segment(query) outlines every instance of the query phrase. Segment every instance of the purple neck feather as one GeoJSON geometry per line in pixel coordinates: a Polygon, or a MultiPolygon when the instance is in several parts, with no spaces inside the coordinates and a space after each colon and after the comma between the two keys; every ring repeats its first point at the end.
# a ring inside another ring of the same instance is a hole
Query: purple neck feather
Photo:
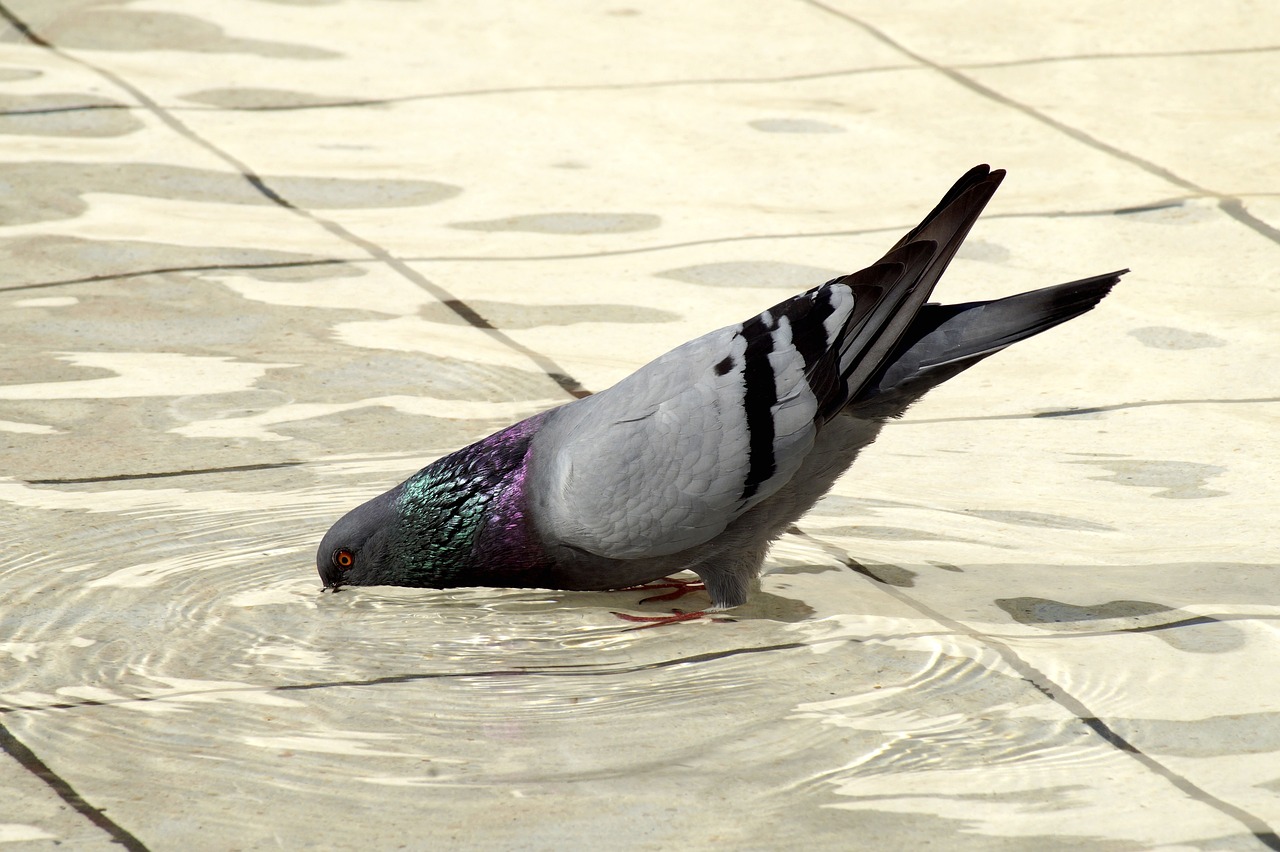
{"type": "Polygon", "coordinates": [[[484,521],[476,537],[470,561],[480,573],[496,572],[504,579],[503,585],[516,585],[515,579],[531,585],[539,585],[538,581],[551,567],[552,561],[539,541],[527,513],[526,485],[532,438],[546,417],[546,412],[529,418],[487,438],[482,443],[486,451],[509,458],[519,453],[520,461],[505,477],[500,491],[489,507],[484,521]]]}

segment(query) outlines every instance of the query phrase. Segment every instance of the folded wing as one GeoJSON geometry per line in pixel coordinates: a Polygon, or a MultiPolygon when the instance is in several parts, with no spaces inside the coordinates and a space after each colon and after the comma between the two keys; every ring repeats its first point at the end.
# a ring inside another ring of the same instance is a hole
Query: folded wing
{"type": "Polygon", "coordinates": [[[607,558],[628,559],[671,555],[711,540],[752,507],[776,493],[795,474],[812,448],[818,429],[882,374],[936,283],[1004,175],[981,166],[965,175],[921,224],[873,266],[800,294],[742,323],[715,331],[663,355],[610,389],[555,410],[534,440],[528,492],[538,501],[531,511],[545,540],[607,558]]]}

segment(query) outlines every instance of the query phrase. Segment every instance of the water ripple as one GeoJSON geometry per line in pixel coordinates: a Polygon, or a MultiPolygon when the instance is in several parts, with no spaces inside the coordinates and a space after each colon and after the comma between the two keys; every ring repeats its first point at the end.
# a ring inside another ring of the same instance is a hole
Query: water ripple
{"type": "MultiPolygon", "coordinates": [[[[829,806],[881,807],[878,791],[896,789],[900,805],[914,788],[981,767],[1005,788],[1012,809],[1030,789],[1067,789],[1081,769],[1114,771],[1114,750],[1025,679],[991,643],[898,608],[886,611],[875,586],[853,574],[828,548],[790,536],[777,553],[780,568],[757,597],[725,623],[696,622],[637,632],[610,611],[663,611],[640,602],[649,592],[576,593],[540,590],[355,588],[323,594],[313,565],[316,542],[333,519],[411,466],[405,457],[389,455],[143,481],[27,485],[0,480],[6,532],[25,545],[0,556],[7,605],[0,613],[0,707],[6,727],[79,784],[99,786],[128,771],[133,794],[162,803],[175,795],[164,778],[193,770],[245,808],[291,790],[314,813],[340,812],[359,788],[374,789],[390,808],[411,808],[414,791],[486,790],[500,796],[550,796],[581,781],[631,797],[704,787],[727,766],[745,767],[762,808],[799,808],[838,835],[842,823],[829,806]]],[[[1131,685],[1084,667],[1070,674],[1049,672],[1092,701],[1118,700],[1131,685]]],[[[1047,640],[1030,634],[1001,640],[1030,654],[1047,640]]],[[[1063,792],[1054,806],[1069,807],[1075,793],[1063,792]]]]}

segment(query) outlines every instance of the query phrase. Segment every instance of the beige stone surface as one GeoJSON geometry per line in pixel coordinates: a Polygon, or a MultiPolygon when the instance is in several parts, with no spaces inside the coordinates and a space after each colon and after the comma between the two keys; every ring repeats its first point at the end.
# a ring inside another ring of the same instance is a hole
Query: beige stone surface
{"type": "Polygon", "coordinates": [[[388,0],[0,0],[0,537],[0,780],[0,842],[14,849],[817,849],[1280,849],[1278,495],[1280,244],[1280,18],[1264,3],[1186,4],[862,2],[417,3],[388,0]],[[613,614],[668,612],[641,592],[361,589],[321,596],[312,554],[333,519],[442,454],[568,398],[564,384],[599,391],[671,347],[878,258],[966,168],[985,161],[1011,173],[936,293],[944,302],[992,297],[1128,266],[1133,270],[1095,312],[989,360],[945,385],[895,423],[770,557],[760,592],[731,618],[637,630],[613,614]],[[448,304],[467,305],[490,329],[466,322],[448,304]]]}

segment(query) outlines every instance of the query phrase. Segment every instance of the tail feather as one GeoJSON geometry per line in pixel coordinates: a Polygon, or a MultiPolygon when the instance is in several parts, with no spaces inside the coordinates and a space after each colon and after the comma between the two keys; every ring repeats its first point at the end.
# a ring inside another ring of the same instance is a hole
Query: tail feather
{"type": "Polygon", "coordinates": [[[1076,317],[1090,310],[1103,298],[1128,270],[1116,272],[1049,287],[996,300],[943,306],[930,303],[922,308],[899,343],[899,348],[867,386],[853,401],[853,406],[888,396],[902,399],[905,405],[918,398],[930,389],[983,359],[1011,345],[1076,317]]]}
{"type": "Polygon", "coordinates": [[[804,372],[817,403],[816,420],[822,424],[850,406],[866,417],[896,416],[928,390],[1001,349],[1088,311],[1117,283],[1122,271],[992,301],[946,306],[927,302],[934,288],[1006,174],[980,164],[959,179],[920,224],[907,233],[880,261],[858,272],[843,276],[766,311],[755,325],[769,332],[784,315],[792,332],[803,340],[821,340],[823,344],[803,347],[804,372]]]}
{"type": "Polygon", "coordinates": [[[905,262],[906,272],[889,286],[859,328],[848,328],[841,346],[840,371],[851,399],[860,395],[900,342],[1005,175],[1003,170],[992,171],[985,165],[974,168],[959,180],[921,224],[906,235],[880,263],[905,262]]]}
{"type": "MultiPolygon", "coordinates": [[[[922,231],[941,216],[960,196],[973,187],[987,180],[991,174],[989,165],[982,164],[972,168],[960,178],[954,184],[920,224],[903,236],[891,251],[901,248],[920,237],[922,231]]],[[[998,172],[1002,178],[1004,171],[998,172]]]]}

